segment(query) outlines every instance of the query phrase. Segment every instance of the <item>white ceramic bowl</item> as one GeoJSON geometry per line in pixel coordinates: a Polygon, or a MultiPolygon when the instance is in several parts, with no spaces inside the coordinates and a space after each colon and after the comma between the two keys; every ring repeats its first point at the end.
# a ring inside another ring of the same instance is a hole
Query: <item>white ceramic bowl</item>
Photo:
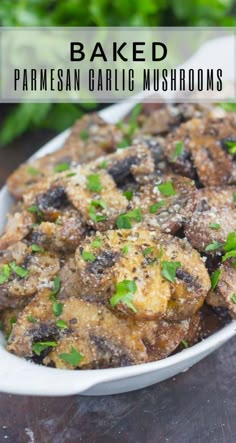
{"type": "MultiPolygon", "coordinates": [[[[39,366],[7,353],[4,347],[4,338],[0,333],[0,391],[9,393],[31,395],[59,396],[76,394],[93,395],[106,395],[120,393],[140,389],[169,378],[181,372],[185,371],[206,356],[221,346],[235,334],[236,328],[236,320],[232,322],[210,337],[190,348],[160,361],[140,365],[110,369],[74,371],[56,369],[39,366]]],[[[122,103],[103,110],[100,114],[106,121],[113,122],[117,121],[130,110],[133,105],[129,103],[122,103]]],[[[0,232],[4,229],[6,215],[11,204],[12,200],[5,186],[0,193],[0,232]]],[[[39,150],[34,157],[39,157],[56,150],[61,146],[68,135],[70,131],[65,131],[39,150]]]]}

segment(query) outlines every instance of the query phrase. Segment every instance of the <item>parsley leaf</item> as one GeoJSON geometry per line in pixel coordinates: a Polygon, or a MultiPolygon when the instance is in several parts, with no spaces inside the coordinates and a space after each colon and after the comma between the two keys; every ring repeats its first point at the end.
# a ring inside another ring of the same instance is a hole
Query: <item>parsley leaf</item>
{"type": "Polygon", "coordinates": [[[132,303],[133,297],[137,290],[137,286],[134,280],[124,280],[116,284],[116,291],[114,295],[110,298],[110,303],[112,307],[114,307],[119,303],[121,302],[126,304],[133,312],[137,312],[136,308],[134,307],[132,303]]]}
{"type": "Polygon", "coordinates": [[[50,299],[53,303],[53,312],[56,317],[60,316],[63,312],[64,304],[57,301],[56,297],[53,294],[52,296],[51,294],[50,299]]]}
{"type": "Polygon", "coordinates": [[[236,192],[233,192],[233,202],[236,203],[236,192]]]}
{"type": "Polygon", "coordinates": [[[73,366],[78,366],[81,361],[82,361],[83,357],[82,353],[81,355],[72,345],[71,350],[71,351],[72,352],[68,353],[59,354],[59,357],[64,361],[69,364],[73,366]]]}
{"type": "Polygon", "coordinates": [[[225,144],[227,146],[228,150],[231,155],[235,155],[236,153],[236,141],[226,141],[225,144]]]}
{"type": "Polygon", "coordinates": [[[9,265],[5,264],[1,266],[0,271],[0,285],[3,284],[9,280],[11,272],[11,267],[10,269],[9,265]]]}
{"type": "Polygon", "coordinates": [[[59,320],[56,322],[56,326],[61,329],[67,329],[68,327],[67,323],[64,321],[60,319],[61,320],[59,320]]]}
{"type": "Polygon", "coordinates": [[[236,232],[232,232],[228,234],[224,247],[224,249],[226,252],[226,253],[222,258],[223,263],[226,260],[230,258],[236,257],[236,232]]]}
{"type": "Polygon", "coordinates": [[[128,191],[124,191],[123,194],[127,199],[129,201],[131,201],[133,197],[134,192],[131,190],[126,190],[128,191]]]}
{"type": "Polygon", "coordinates": [[[141,222],[142,220],[142,215],[140,207],[130,211],[124,214],[119,215],[116,221],[116,224],[119,229],[128,229],[132,228],[132,226],[131,221],[134,220],[138,222],[141,222]]]}
{"type": "Polygon", "coordinates": [[[99,164],[99,169],[105,169],[108,165],[108,161],[105,160],[103,161],[99,164]]]}
{"type": "Polygon", "coordinates": [[[9,264],[10,267],[13,272],[19,276],[19,277],[24,278],[29,275],[29,270],[26,269],[17,265],[16,266],[16,262],[13,262],[9,264]]]}
{"type": "Polygon", "coordinates": [[[83,250],[82,254],[82,258],[86,261],[94,262],[96,259],[95,255],[91,253],[88,251],[83,250]]]}
{"type": "Polygon", "coordinates": [[[215,230],[221,229],[221,225],[217,223],[210,223],[209,227],[212,229],[217,229],[215,230]]]}
{"type": "Polygon", "coordinates": [[[223,245],[224,244],[217,241],[213,240],[213,242],[207,245],[207,247],[205,249],[206,253],[208,251],[213,251],[218,249],[222,247],[223,245]]]}
{"type": "Polygon", "coordinates": [[[236,294],[235,292],[231,298],[232,301],[235,305],[236,303],[236,294]]]}
{"type": "Polygon", "coordinates": [[[101,237],[97,237],[92,243],[92,246],[96,248],[99,248],[100,247],[102,243],[102,239],[101,237]]]}
{"type": "Polygon", "coordinates": [[[50,296],[54,296],[57,295],[60,290],[61,286],[60,277],[58,276],[56,276],[53,283],[54,283],[54,289],[50,294],[50,296]]]}
{"type": "Polygon", "coordinates": [[[173,283],[176,277],[176,270],[181,267],[181,263],[179,262],[174,262],[162,261],[161,265],[162,269],[161,272],[162,276],[172,283],[173,283]]]}
{"type": "Polygon", "coordinates": [[[95,209],[101,207],[99,208],[106,209],[107,207],[106,202],[103,200],[92,200],[90,204],[89,211],[89,215],[90,217],[95,223],[100,222],[107,220],[107,216],[106,215],[98,214],[95,209]]]}
{"type": "Polygon", "coordinates": [[[46,342],[38,342],[33,344],[32,347],[33,352],[38,356],[40,356],[42,351],[43,352],[46,349],[50,347],[55,347],[57,346],[57,342],[53,341],[50,341],[46,342]]]}
{"type": "Polygon", "coordinates": [[[28,212],[33,213],[34,213],[39,217],[43,217],[43,212],[37,207],[39,206],[33,205],[32,206],[28,208],[28,212]]]}
{"type": "Polygon", "coordinates": [[[101,180],[99,174],[89,174],[87,178],[87,189],[93,192],[98,192],[98,193],[102,191],[103,187],[101,183],[101,180]]]}
{"type": "Polygon", "coordinates": [[[151,253],[152,251],[153,253],[154,247],[149,247],[145,249],[144,248],[143,255],[144,256],[145,256],[151,253]]]}
{"type": "Polygon", "coordinates": [[[32,167],[28,167],[27,172],[32,175],[35,176],[41,173],[41,171],[37,170],[38,169],[32,167]]]}
{"type": "Polygon", "coordinates": [[[181,343],[184,347],[184,348],[188,348],[189,346],[188,342],[186,340],[182,340],[181,343]]]}
{"type": "Polygon", "coordinates": [[[149,211],[151,213],[156,213],[158,210],[159,209],[164,206],[166,205],[166,200],[162,200],[158,202],[153,204],[153,205],[150,206],[149,211]]]}
{"type": "Polygon", "coordinates": [[[80,132],[80,138],[85,141],[88,140],[89,136],[89,135],[88,131],[84,130],[80,132]]]}
{"type": "Polygon", "coordinates": [[[55,166],[54,168],[54,172],[57,173],[63,172],[69,170],[70,168],[70,164],[66,162],[62,163],[61,163],[55,166]]]}
{"type": "Polygon", "coordinates": [[[130,245],[128,244],[126,245],[122,248],[122,253],[125,255],[127,255],[129,251],[130,245]]]}
{"type": "Polygon", "coordinates": [[[44,253],[45,251],[43,248],[36,244],[32,244],[30,247],[32,252],[40,252],[44,253]]]}
{"type": "Polygon", "coordinates": [[[210,278],[211,280],[211,289],[215,289],[219,281],[221,274],[221,270],[219,269],[215,271],[211,274],[210,278]]]}
{"type": "Polygon", "coordinates": [[[180,155],[181,157],[182,151],[183,153],[184,146],[182,141],[178,141],[177,143],[176,141],[174,152],[172,157],[172,161],[175,161],[180,155]]]}
{"type": "Polygon", "coordinates": [[[166,196],[167,197],[176,195],[176,192],[174,188],[172,183],[170,182],[166,182],[159,185],[157,185],[157,187],[162,195],[166,196]]]}
{"type": "Polygon", "coordinates": [[[27,319],[29,322],[34,324],[38,322],[37,321],[34,317],[30,315],[30,316],[27,317],[27,319]]]}
{"type": "Polygon", "coordinates": [[[129,140],[124,138],[120,143],[118,143],[117,147],[121,149],[123,148],[127,148],[130,144],[129,140]]]}

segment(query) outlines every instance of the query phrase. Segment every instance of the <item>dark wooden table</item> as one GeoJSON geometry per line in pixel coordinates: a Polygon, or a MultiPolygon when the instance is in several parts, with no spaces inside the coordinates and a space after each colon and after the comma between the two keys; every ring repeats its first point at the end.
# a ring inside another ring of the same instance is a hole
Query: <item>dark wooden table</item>
{"type": "MultiPolygon", "coordinates": [[[[60,398],[47,398],[23,397],[1,394],[0,399],[0,443],[6,442],[15,443],[75,443],[79,442],[88,443],[223,443],[236,443],[236,353],[235,340],[231,340],[228,344],[198,364],[187,372],[181,374],[174,378],[146,389],[131,393],[107,397],[85,397],[79,396],[60,398]]],[[[21,138],[1,152],[0,173],[0,186],[4,182],[7,175],[22,161],[54,134],[49,132],[39,131],[21,138]]]]}

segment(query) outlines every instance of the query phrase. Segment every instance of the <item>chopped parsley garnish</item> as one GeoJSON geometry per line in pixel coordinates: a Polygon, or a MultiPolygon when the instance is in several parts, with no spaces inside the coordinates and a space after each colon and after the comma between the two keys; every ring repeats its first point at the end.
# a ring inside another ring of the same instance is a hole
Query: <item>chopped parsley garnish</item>
{"type": "Polygon", "coordinates": [[[64,304],[57,301],[56,297],[53,294],[52,296],[51,294],[50,299],[53,303],[53,312],[56,317],[60,316],[63,312],[64,304]]]}
{"type": "Polygon", "coordinates": [[[236,103],[220,103],[217,105],[225,110],[225,111],[230,112],[236,112],[236,103]]]}
{"type": "Polygon", "coordinates": [[[177,143],[176,141],[174,152],[172,157],[172,161],[174,161],[182,154],[184,146],[182,141],[178,141],[177,143]]]}
{"type": "Polygon", "coordinates": [[[236,141],[226,141],[225,144],[227,146],[228,150],[231,155],[235,155],[236,153],[236,141]]]}
{"type": "Polygon", "coordinates": [[[166,200],[162,200],[158,202],[153,204],[153,205],[150,206],[149,211],[149,212],[153,214],[157,212],[158,210],[159,209],[164,206],[166,205],[166,200]]]}
{"type": "Polygon", "coordinates": [[[59,320],[56,322],[56,326],[61,329],[67,329],[68,327],[67,323],[64,321],[60,319],[61,320],[59,320]]]}
{"type": "Polygon", "coordinates": [[[128,244],[126,245],[122,248],[122,253],[125,255],[127,255],[129,251],[130,245],[128,244]]]}
{"type": "Polygon", "coordinates": [[[84,130],[80,132],[80,138],[85,141],[88,140],[89,136],[89,135],[88,131],[84,130]]]}
{"type": "Polygon", "coordinates": [[[41,173],[40,171],[33,167],[28,167],[27,172],[32,175],[35,176],[41,173]]]}
{"type": "Polygon", "coordinates": [[[54,279],[53,285],[54,283],[54,288],[52,292],[51,291],[50,296],[54,296],[57,295],[60,290],[61,286],[60,277],[58,276],[57,275],[54,279]]]}
{"type": "Polygon", "coordinates": [[[92,243],[92,246],[96,248],[99,248],[100,247],[102,243],[102,239],[101,237],[97,237],[92,243]]]}
{"type": "Polygon", "coordinates": [[[221,225],[218,223],[210,223],[209,227],[212,229],[217,229],[215,230],[221,229],[221,225]]]}
{"type": "Polygon", "coordinates": [[[137,286],[134,280],[124,280],[116,284],[116,291],[114,295],[110,298],[110,303],[112,307],[114,307],[119,303],[121,302],[126,304],[133,312],[137,312],[136,308],[133,305],[132,300],[133,302],[133,297],[137,290],[137,286]]]}
{"type": "Polygon", "coordinates": [[[116,224],[119,229],[128,229],[132,228],[131,220],[132,221],[142,222],[142,215],[140,207],[130,211],[124,214],[119,215],[116,221],[116,224]]]}
{"type": "Polygon", "coordinates": [[[9,265],[5,264],[0,267],[0,285],[3,284],[9,280],[11,272],[11,267],[10,269],[9,265]]]}
{"type": "Polygon", "coordinates": [[[235,292],[231,298],[232,301],[235,305],[236,303],[236,294],[235,292]]]}
{"type": "Polygon", "coordinates": [[[76,172],[72,172],[70,173],[69,173],[65,176],[68,178],[78,175],[77,174],[76,172]]]}
{"type": "Polygon", "coordinates": [[[8,340],[11,334],[13,327],[13,326],[16,322],[16,317],[14,316],[12,317],[11,317],[9,321],[10,327],[6,335],[6,339],[8,340]]]}
{"type": "Polygon", "coordinates": [[[172,283],[173,283],[176,277],[176,270],[181,267],[181,263],[179,262],[174,262],[162,261],[161,266],[161,272],[162,276],[172,283]]]}
{"type": "Polygon", "coordinates": [[[236,203],[236,192],[233,192],[233,202],[236,203]]]}
{"type": "Polygon", "coordinates": [[[186,340],[182,340],[181,343],[184,347],[184,348],[188,348],[189,346],[188,342],[186,340]]]}
{"type": "Polygon", "coordinates": [[[107,167],[108,163],[105,159],[104,161],[102,161],[99,165],[99,169],[105,169],[107,167]]]}
{"type": "Polygon", "coordinates": [[[129,140],[128,139],[124,139],[116,146],[121,149],[122,148],[127,148],[130,144],[129,140]]]}
{"type": "Polygon", "coordinates": [[[32,244],[30,247],[32,252],[40,252],[44,253],[45,251],[43,248],[36,244],[32,244]]]}
{"type": "Polygon", "coordinates": [[[90,204],[89,211],[89,215],[90,217],[95,223],[100,222],[107,220],[107,217],[108,216],[97,213],[97,208],[99,208],[106,209],[107,207],[106,202],[103,200],[92,200],[90,204]]]}
{"type": "Polygon", "coordinates": [[[224,249],[226,252],[226,253],[222,258],[223,263],[226,260],[230,258],[236,257],[236,232],[232,232],[228,234],[226,241],[224,245],[224,249]]]}
{"type": "Polygon", "coordinates": [[[207,247],[205,249],[206,253],[208,251],[213,251],[218,249],[222,247],[223,245],[224,244],[217,241],[213,240],[213,242],[207,245],[207,247]]]}
{"type": "Polygon", "coordinates": [[[13,262],[9,264],[10,267],[13,272],[19,276],[19,277],[24,278],[29,275],[29,270],[26,269],[17,265],[16,266],[16,262],[13,262]]]}
{"type": "Polygon", "coordinates": [[[130,124],[136,123],[137,119],[140,114],[142,110],[142,105],[139,103],[135,105],[131,112],[129,119],[129,124],[132,123],[130,124]]]}
{"type": "Polygon", "coordinates": [[[3,323],[4,322],[0,321],[0,331],[3,330],[3,323]]]}
{"type": "Polygon", "coordinates": [[[34,213],[39,217],[43,217],[43,213],[42,212],[38,207],[39,206],[33,205],[32,206],[28,208],[28,212],[33,213],[34,213]]]}
{"type": "Polygon", "coordinates": [[[131,190],[126,190],[128,191],[124,191],[123,194],[127,199],[129,201],[131,201],[133,197],[134,192],[131,190]]]}
{"type": "Polygon", "coordinates": [[[221,274],[221,270],[219,269],[215,271],[211,274],[210,278],[211,280],[211,289],[215,289],[218,284],[221,274]]]}
{"type": "Polygon", "coordinates": [[[27,320],[31,323],[35,324],[37,321],[37,319],[36,319],[32,316],[31,315],[27,317],[27,320]]]}
{"type": "Polygon", "coordinates": [[[145,256],[153,252],[154,248],[155,247],[149,247],[145,249],[144,248],[143,255],[144,256],[145,256]]]}
{"type": "Polygon", "coordinates": [[[64,361],[69,364],[73,366],[78,366],[81,361],[82,361],[83,357],[84,356],[80,353],[72,346],[71,348],[71,352],[69,353],[67,353],[59,354],[59,357],[64,361]]]}
{"type": "Polygon", "coordinates": [[[95,255],[88,251],[83,250],[82,254],[82,258],[86,261],[94,262],[96,259],[95,255]]]}
{"type": "Polygon", "coordinates": [[[176,192],[174,188],[172,183],[170,182],[166,182],[159,185],[157,185],[158,190],[159,188],[160,193],[166,197],[172,196],[176,195],[176,192]]]}
{"type": "Polygon", "coordinates": [[[87,189],[93,192],[98,192],[98,193],[102,191],[103,187],[101,183],[101,180],[99,174],[89,174],[87,178],[87,189]]]}
{"type": "Polygon", "coordinates": [[[38,356],[40,356],[42,352],[46,349],[50,347],[55,347],[57,346],[57,342],[53,341],[50,341],[46,342],[38,342],[33,344],[32,347],[33,352],[38,356]]]}
{"type": "Polygon", "coordinates": [[[66,171],[70,169],[70,164],[66,162],[62,163],[61,163],[55,166],[54,168],[54,172],[58,173],[66,171]]]}

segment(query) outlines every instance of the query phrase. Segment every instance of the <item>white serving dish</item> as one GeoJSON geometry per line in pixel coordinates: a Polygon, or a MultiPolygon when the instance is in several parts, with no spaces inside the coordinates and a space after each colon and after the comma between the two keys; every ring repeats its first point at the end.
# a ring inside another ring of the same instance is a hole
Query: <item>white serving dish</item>
{"type": "MultiPolygon", "coordinates": [[[[10,354],[4,348],[4,338],[0,333],[0,391],[14,394],[56,396],[77,394],[90,395],[107,395],[131,391],[143,388],[171,377],[186,370],[218,348],[236,334],[236,320],[232,322],[210,337],[192,347],[177,354],[156,362],[120,368],[95,370],[72,371],[42,367],[10,354]]],[[[101,117],[110,122],[116,122],[132,108],[133,103],[126,102],[112,106],[100,112],[101,117]]],[[[12,200],[5,186],[0,193],[0,232],[3,230],[7,213],[12,200]]],[[[68,135],[70,131],[65,131],[48,143],[33,156],[39,157],[56,150],[61,146],[68,135]]]]}

